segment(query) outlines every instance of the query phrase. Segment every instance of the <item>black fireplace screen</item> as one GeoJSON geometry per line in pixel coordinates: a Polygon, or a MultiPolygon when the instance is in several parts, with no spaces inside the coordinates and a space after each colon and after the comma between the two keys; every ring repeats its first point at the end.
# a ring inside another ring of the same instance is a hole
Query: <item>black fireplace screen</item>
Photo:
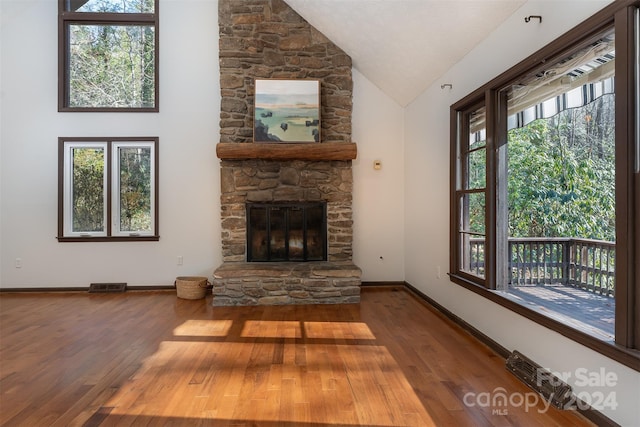
{"type": "Polygon", "coordinates": [[[327,257],[326,220],[326,202],[305,202],[301,203],[247,203],[247,262],[304,261],[326,261],[327,257]]]}

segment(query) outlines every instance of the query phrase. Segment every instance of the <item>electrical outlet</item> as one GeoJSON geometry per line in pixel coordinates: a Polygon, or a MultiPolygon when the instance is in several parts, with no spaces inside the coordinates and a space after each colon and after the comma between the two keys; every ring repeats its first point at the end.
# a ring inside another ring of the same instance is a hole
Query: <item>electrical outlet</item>
{"type": "Polygon", "coordinates": [[[178,256],[177,259],[177,265],[183,265],[183,256],[178,256]]]}
{"type": "Polygon", "coordinates": [[[437,278],[440,279],[442,278],[441,271],[441,267],[439,266],[437,266],[437,278]]]}
{"type": "Polygon", "coordinates": [[[15,261],[15,268],[22,268],[22,259],[20,258],[16,258],[15,261]]]}

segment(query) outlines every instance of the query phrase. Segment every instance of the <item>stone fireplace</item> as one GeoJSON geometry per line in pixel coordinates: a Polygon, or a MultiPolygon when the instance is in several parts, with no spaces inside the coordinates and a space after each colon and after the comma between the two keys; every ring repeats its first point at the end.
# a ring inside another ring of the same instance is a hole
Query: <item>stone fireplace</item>
{"type": "Polygon", "coordinates": [[[221,162],[221,213],[223,264],[215,270],[213,284],[213,305],[345,303],[360,302],[361,270],[353,264],[352,161],[356,155],[356,146],[351,141],[351,121],[352,91],[351,58],[298,15],[283,0],[220,0],[219,5],[221,109],[220,126],[221,140],[216,149],[221,162]],[[253,87],[255,78],[318,79],[321,87],[321,142],[307,144],[253,143],[253,87]],[[322,211],[320,230],[290,233],[291,223],[280,229],[278,218],[296,221],[317,216],[319,205],[322,211]],[[277,221],[265,230],[247,230],[252,211],[258,219],[273,215],[277,221]],[[306,233],[307,240],[301,252],[295,249],[306,233]],[[318,255],[316,241],[320,236],[323,240],[321,246],[324,252],[318,255]],[[310,207],[308,212],[300,213],[299,207],[310,207]],[[277,256],[264,256],[274,252],[272,242],[277,256]]]}

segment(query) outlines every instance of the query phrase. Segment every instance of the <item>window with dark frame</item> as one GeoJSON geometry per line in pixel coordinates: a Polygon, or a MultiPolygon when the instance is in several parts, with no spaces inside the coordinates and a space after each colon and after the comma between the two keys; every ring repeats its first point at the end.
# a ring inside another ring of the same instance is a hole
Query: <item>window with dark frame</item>
{"type": "Polygon", "coordinates": [[[59,138],[59,173],[58,240],[62,242],[97,241],[159,240],[158,227],[158,137],[73,138],[59,138]]]}
{"type": "Polygon", "coordinates": [[[625,0],[612,4],[560,38],[451,107],[451,256],[450,269],[452,281],[635,369],[640,371],[640,262],[640,231],[636,228],[640,217],[640,140],[637,114],[640,109],[638,72],[640,55],[638,0],[625,0]],[[538,282],[548,285],[559,281],[607,297],[615,308],[615,327],[611,326],[611,339],[593,334],[530,308],[508,293],[514,283],[532,285],[538,282]],[[519,218],[512,188],[520,171],[531,178],[528,183],[529,197],[544,199],[551,219],[562,206],[570,208],[556,217],[587,217],[577,200],[587,192],[597,201],[602,231],[585,219],[562,238],[541,237],[563,228],[554,223],[542,224],[531,218],[519,218]],[[568,147],[576,152],[569,160],[571,176],[560,169],[557,184],[552,184],[553,176],[543,172],[541,164],[528,163],[534,156],[533,149],[552,151],[568,147]],[[561,148],[547,145],[517,147],[520,141],[544,140],[549,133],[567,132],[567,126],[573,132],[561,148]],[[594,173],[581,171],[597,162],[603,165],[594,173]],[[580,131],[584,140],[591,138],[590,146],[577,144],[580,131]],[[534,237],[514,238],[518,233],[538,234],[534,237]],[[591,181],[579,181],[581,172],[591,181]],[[484,171],[486,187],[480,181],[484,171]],[[555,69],[549,70],[550,64],[559,64],[555,69]],[[586,231],[590,236],[575,236],[586,231]]]}
{"type": "Polygon", "coordinates": [[[159,48],[158,19],[158,0],[59,0],[59,111],[96,112],[105,111],[158,112],[158,56],[159,48]]]}
{"type": "Polygon", "coordinates": [[[467,131],[460,135],[460,140],[458,157],[460,167],[456,178],[458,182],[456,186],[456,201],[460,209],[460,220],[457,228],[460,250],[459,268],[467,274],[474,276],[479,281],[484,281],[485,273],[484,245],[486,233],[485,229],[486,193],[486,147],[485,106],[481,103],[459,112],[459,127],[467,131]]]}

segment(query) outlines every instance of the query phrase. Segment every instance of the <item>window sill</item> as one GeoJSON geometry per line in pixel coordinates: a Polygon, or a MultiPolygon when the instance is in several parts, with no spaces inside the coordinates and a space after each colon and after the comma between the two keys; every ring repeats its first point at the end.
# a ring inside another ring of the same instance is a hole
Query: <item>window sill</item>
{"type": "Polygon", "coordinates": [[[87,107],[73,107],[59,106],[58,112],[81,112],[85,113],[108,112],[137,113],[159,113],[159,107],[87,107]]]}
{"type": "Polygon", "coordinates": [[[87,237],[57,237],[58,242],[119,242],[142,241],[159,241],[160,236],[154,235],[152,236],[109,236],[87,237]]]}
{"type": "Polygon", "coordinates": [[[449,275],[452,282],[480,295],[504,307],[564,336],[608,357],[636,371],[640,372],[640,351],[623,347],[613,342],[603,341],[581,331],[577,330],[528,308],[523,306],[500,295],[496,292],[477,285],[461,275],[452,274],[449,275]]]}

